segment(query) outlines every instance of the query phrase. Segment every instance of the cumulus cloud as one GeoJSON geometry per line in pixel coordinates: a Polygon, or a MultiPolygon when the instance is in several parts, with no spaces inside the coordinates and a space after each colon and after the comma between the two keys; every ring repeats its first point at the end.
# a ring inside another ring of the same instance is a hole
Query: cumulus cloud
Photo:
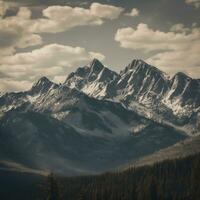
{"type": "Polygon", "coordinates": [[[103,55],[99,53],[91,52],[86,51],[86,49],[79,47],[75,47],[67,46],[56,44],[51,44],[43,47],[39,49],[33,50],[32,52],[22,53],[16,53],[15,55],[2,58],[0,68],[0,73],[4,75],[5,78],[3,78],[0,84],[0,90],[8,91],[13,90],[18,90],[25,89],[29,88],[32,82],[37,80],[40,76],[47,76],[53,80],[58,81],[62,81],[65,75],[68,68],[77,66],[83,63],[87,63],[88,62],[95,57],[101,60],[105,59],[103,55]]]}
{"type": "Polygon", "coordinates": [[[111,19],[111,20],[114,19],[118,18],[121,13],[124,9],[123,8],[110,5],[108,5],[97,3],[92,3],[90,8],[90,12],[92,15],[100,17],[100,18],[111,19]]]}
{"type": "Polygon", "coordinates": [[[139,16],[139,10],[137,8],[133,8],[130,13],[126,13],[125,15],[135,17],[135,16],[139,16]]]}
{"type": "MultiPolygon", "coordinates": [[[[42,17],[34,19],[31,18],[32,13],[30,9],[26,7],[20,7],[16,15],[4,18],[0,18],[0,56],[2,51],[11,54],[13,53],[13,49],[20,48],[24,48],[37,45],[42,44],[42,39],[40,33],[44,32],[49,33],[55,33],[65,31],[78,26],[91,25],[99,25],[103,24],[105,20],[112,20],[117,18],[123,10],[122,8],[109,5],[102,4],[96,3],[92,3],[89,9],[79,7],[61,6],[50,6],[46,8],[42,11],[42,17]]],[[[10,4],[0,1],[0,15],[3,16],[8,8],[10,4]]]]}
{"type": "Polygon", "coordinates": [[[144,52],[148,53],[150,52],[154,55],[146,61],[156,66],[157,66],[170,73],[173,73],[179,71],[183,71],[195,77],[199,77],[200,59],[199,55],[200,53],[200,29],[196,27],[192,28],[190,32],[186,33],[184,28],[185,27],[181,26],[172,27],[180,32],[172,32],[174,31],[165,32],[149,28],[147,24],[139,24],[136,29],[130,27],[124,28],[118,30],[115,36],[116,41],[120,42],[121,47],[144,51],[144,52]]]}
{"type": "Polygon", "coordinates": [[[37,45],[42,44],[42,39],[40,35],[34,33],[29,31],[29,26],[31,26],[31,12],[28,8],[24,7],[21,7],[18,12],[16,16],[6,17],[7,18],[0,19],[0,58],[3,53],[3,55],[7,54],[7,55],[11,54],[16,51],[14,50],[17,48],[24,48],[37,45]]]}
{"type": "Polygon", "coordinates": [[[22,20],[25,19],[30,19],[32,14],[30,9],[26,7],[20,7],[18,13],[17,12],[17,17],[19,17],[19,19],[22,18],[22,20]]]}
{"type": "Polygon", "coordinates": [[[47,18],[42,18],[32,21],[32,24],[30,28],[32,32],[38,32],[36,33],[46,32],[50,32],[55,33],[65,31],[78,26],[89,25],[100,25],[104,22],[103,21],[100,17],[92,15],[90,11],[90,10],[82,8],[74,8],[67,6],[51,6],[43,10],[43,16],[47,18]]]}
{"type": "Polygon", "coordinates": [[[52,32],[54,33],[68,30],[74,27],[86,25],[99,25],[103,24],[105,19],[113,20],[114,19],[118,18],[121,13],[123,10],[123,8],[97,3],[92,3],[89,9],[82,8],[80,7],[60,6],[51,6],[43,10],[43,16],[47,18],[41,18],[33,21],[33,22],[31,26],[31,31],[40,33],[41,32],[52,32]]]}
{"type": "Polygon", "coordinates": [[[5,14],[9,6],[4,2],[2,1],[0,1],[0,17],[3,17],[5,14]]]}
{"type": "Polygon", "coordinates": [[[200,8],[200,0],[185,0],[186,3],[195,7],[196,8],[200,8]]]}
{"type": "Polygon", "coordinates": [[[26,90],[26,89],[31,87],[31,83],[28,81],[18,81],[11,79],[1,79],[0,88],[0,94],[5,92],[14,91],[22,91],[26,90]]]}
{"type": "Polygon", "coordinates": [[[147,51],[147,52],[157,50],[173,50],[179,48],[180,44],[182,46],[187,46],[190,41],[195,38],[195,39],[199,37],[196,33],[187,35],[185,33],[165,32],[164,32],[157,30],[154,31],[153,29],[149,28],[147,24],[140,23],[137,27],[136,29],[130,27],[126,28],[118,29],[118,30],[115,36],[115,40],[119,42],[121,46],[125,48],[140,49],[147,51]],[[187,43],[184,42],[187,41],[187,43]]]}
{"type": "Polygon", "coordinates": [[[89,8],[74,7],[66,6],[50,6],[42,10],[42,16],[38,18],[32,17],[32,11],[27,7],[22,7],[22,6],[0,1],[0,72],[1,78],[0,87],[0,91],[10,91],[23,90],[30,87],[31,83],[43,75],[47,76],[55,81],[63,81],[66,72],[69,67],[75,66],[88,61],[95,57],[103,61],[104,57],[101,53],[93,52],[87,52],[84,48],[67,46],[56,44],[52,44],[44,46],[31,52],[21,53],[17,53],[16,49],[20,49],[43,44],[41,33],[56,33],[66,31],[75,27],[89,25],[87,26],[101,25],[107,20],[112,20],[118,18],[123,11],[123,8],[97,3],[92,3],[89,8]],[[17,11],[16,15],[6,16],[6,13],[10,6],[16,6],[15,12],[17,11]]]}

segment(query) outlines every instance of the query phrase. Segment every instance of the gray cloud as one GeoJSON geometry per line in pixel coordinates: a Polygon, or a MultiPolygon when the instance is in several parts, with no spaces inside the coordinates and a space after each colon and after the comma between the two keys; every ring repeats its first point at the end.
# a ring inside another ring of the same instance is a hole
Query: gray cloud
{"type": "Polygon", "coordinates": [[[190,29],[186,27],[185,26],[184,24],[180,23],[176,24],[174,24],[170,29],[170,31],[175,32],[186,32],[190,31],[190,29]]]}
{"type": "Polygon", "coordinates": [[[186,3],[195,7],[196,8],[200,8],[200,0],[185,0],[186,3]]]}
{"type": "Polygon", "coordinates": [[[140,12],[137,8],[133,8],[131,11],[131,12],[124,14],[128,16],[134,17],[138,16],[140,12]]]}
{"type": "Polygon", "coordinates": [[[5,2],[1,1],[0,2],[0,17],[3,17],[4,16],[6,12],[9,7],[8,6],[5,2]]]}
{"type": "Polygon", "coordinates": [[[1,35],[0,44],[0,55],[2,55],[1,51],[2,52],[9,54],[12,54],[15,49],[18,48],[24,48],[37,45],[42,44],[42,39],[39,35],[29,31],[29,27],[31,18],[31,12],[28,8],[24,7],[21,7],[18,12],[16,16],[8,17],[1,19],[0,20],[0,37],[1,35]]]}

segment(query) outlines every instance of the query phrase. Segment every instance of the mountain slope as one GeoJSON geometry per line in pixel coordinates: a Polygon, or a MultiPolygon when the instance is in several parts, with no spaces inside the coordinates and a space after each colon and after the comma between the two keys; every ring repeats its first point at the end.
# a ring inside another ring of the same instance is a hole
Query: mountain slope
{"type": "Polygon", "coordinates": [[[58,85],[51,82],[43,76],[29,91],[23,92],[6,94],[0,98],[0,109],[1,113],[0,124],[0,159],[21,164],[26,167],[30,167],[37,170],[51,170],[57,173],[68,174],[80,174],[95,173],[110,170],[130,161],[152,153],[158,150],[169,146],[187,137],[183,133],[169,126],[160,124],[145,118],[132,111],[128,110],[119,103],[105,100],[100,100],[90,97],[83,93],[75,89],[70,88],[65,85],[58,85]]]}
{"type": "Polygon", "coordinates": [[[130,162],[128,166],[122,166],[121,169],[126,169],[130,167],[131,166],[139,167],[142,166],[152,165],[156,163],[161,162],[165,160],[172,159],[177,159],[182,158],[200,153],[200,136],[195,136],[197,137],[192,137],[184,140],[166,148],[160,150],[152,154],[139,159],[139,160],[132,162],[133,163],[130,162]]]}

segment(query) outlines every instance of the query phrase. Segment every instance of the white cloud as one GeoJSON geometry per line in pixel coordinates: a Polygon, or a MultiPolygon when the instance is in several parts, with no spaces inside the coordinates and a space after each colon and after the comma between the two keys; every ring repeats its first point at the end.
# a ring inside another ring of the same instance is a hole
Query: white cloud
{"type": "Polygon", "coordinates": [[[112,20],[118,18],[120,14],[123,10],[122,8],[109,5],[102,4],[96,3],[92,3],[89,9],[82,8],[78,7],[62,6],[51,6],[43,10],[43,16],[47,18],[41,18],[33,21],[33,22],[30,28],[33,32],[51,32],[53,33],[65,31],[78,26],[89,25],[99,25],[103,24],[105,19],[109,19],[112,20]]]}
{"type": "Polygon", "coordinates": [[[18,13],[17,12],[17,17],[22,18],[22,20],[25,19],[30,19],[32,14],[29,8],[25,7],[20,7],[18,13]]]}
{"type": "Polygon", "coordinates": [[[146,61],[154,65],[159,67],[168,72],[172,74],[173,73],[179,71],[183,71],[196,77],[200,76],[199,70],[200,66],[200,56],[199,58],[200,50],[200,29],[195,27],[190,30],[190,32],[186,33],[185,29],[182,25],[178,27],[177,25],[172,28],[177,30],[177,26],[179,32],[172,32],[174,31],[165,32],[157,30],[150,29],[147,24],[139,24],[136,29],[130,27],[124,28],[118,30],[115,36],[116,41],[120,42],[121,47],[144,51],[146,53],[150,52],[154,55],[146,61]]]}
{"type": "Polygon", "coordinates": [[[16,16],[8,17],[1,19],[0,20],[0,55],[1,57],[1,52],[5,52],[8,54],[12,54],[15,49],[18,48],[24,48],[37,45],[42,44],[42,39],[39,35],[29,31],[29,26],[31,26],[31,12],[28,8],[24,7],[21,7],[18,12],[16,16]]]}
{"type": "Polygon", "coordinates": [[[79,47],[75,47],[67,46],[56,44],[50,44],[38,49],[31,52],[23,53],[18,53],[12,56],[7,56],[2,58],[0,68],[0,74],[4,74],[5,78],[3,78],[0,84],[0,89],[5,91],[26,89],[30,87],[31,83],[37,79],[42,76],[47,76],[53,80],[62,81],[65,74],[67,75],[67,70],[68,68],[77,66],[83,63],[87,63],[88,62],[95,57],[101,60],[105,58],[102,54],[93,52],[87,52],[86,49],[79,47]],[[26,87],[24,84],[26,81],[26,87]]]}
{"type": "Polygon", "coordinates": [[[110,5],[103,4],[97,3],[92,3],[90,9],[90,13],[95,16],[102,18],[109,19],[114,19],[118,18],[121,13],[124,9],[123,8],[110,5]]]}
{"type": "Polygon", "coordinates": [[[190,34],[170,32],[164,32],[157,30],[154,31],[153,29],[149,28],[147,24],[142,23],[138,25],[136,29],[130,27],[126,28],[118,29],[118,30],[115,36],[115,40],[119,42],[122,47],[126,48],[137,49],[141,49],[148,52],[156,50],[174,50],[180,47],[181,46],[185,46],[185,48],[189,45],[190,41],[194,39],[199,39],[199,35],[196,33],[190,34]]]}
{"type": "Polygon", "coordinates": [[[200,42],[199,40],[196,44],[194,43],[190,44],[187,49],[180,49],[176,51],[172,51],[160,53],[157,54],[146,60],[148,62],[156,66],[159,66],[162,70],[166,71],[171,74],[173,74],[179,71],[185,72],[186,73],[195,78],[200,78],[200,57],[199,59],[200,51],[200,42]]]}
{"type": "Polygon", "coordinates": [[[138,9],[137,8],[133,8],[130,13],[126,13],[125,15],[135,17],[135,16],[139,16],[139,12],[140,13],[138,9]]]}
{"type": "Polygon", "coordinates": [[[78,65],[81,63],[87,62],[95,57],[103,61],[104,57],[102,54],[94,52],[87,52],[84,48],[67,46],[55,44],[47,45],[39,49],[33,50],[32,52],[22,53],[16,53],[16,49],[39,45],[43,43],[40,33],[47,32],[55,33],[65,31],[78,26],[93,25],[99,25],[103,24],[105,20],[112,20],[117,18],[123,10],[122,8],[98,3],[92,3],[88,9],[79,7],[61,6],[49,6],[42,11],[42,17],[38,18],[32,18],[32,13],[30,9],[26,7],[22,7],[17,4],[0,1],[0,72],[1,78],[0,87],[0,91],[21,90],[27,89],[31,84],[34,81],[38,78],[43,75],[47,76],[56,81],[63,81],[67,68],[78,65]],[[13,6],[18,10],[17,14],[14,16],[5,17],[5,12],[13,6]]]}
{"type": "Polygon", "coordinates": [[[195,7],[196,8],[200,8],[200,0],[185,0],[186,3],[195,7]]]}
{"type": "MultiPolygon", "coordinates": [[[[89,9],[79,7],[61,6],[50,6],[46,8],[42,11],[42,17],[35,19],[31,18],[32,13],[30,9],[26,7],[20,7],[16,15],[10,17],[0,18],[0,51],[8,52],[10,54],[13,52],[13,48],[24,48],[37,45],[42,44],[42,39],[39,34],[43,32],[48,32],[55,33],[65,31],[78,26],[91,25],[99,25],[103,24],[106,19],[112,20],[118,17],[123,10],[122,8],[109,5],[102,4],[96,3],[92,3],[89,9]],[[10,49],[10,52],[7,50],[10,49]]],[[[0,16],[3,16],[8,8],[9,8],[10,4],[0,1],[0,16]]]]}
{"type": "Polygon", "coordinates": [[[53,76],[55,77],[51,80],[54,82],[59,83],[63,83],[66,79],[66,74],[65,76],[61,75],[57,75],[59,76],[53,76]]]}
{"type": "Polygon", "coordinates": [[[0,91],[4,93],[4,92],[13,91],[22,91],[26,90],[26,89],[31,87],[31,83],[28,81],[18,81],[11,79],[2,79],[0,85],[0,91]]]}
{"type": "Polygon", "coordinates": [[[47,18],[41,18],[33,21],[31,28],[30,26],[31,31],[40,33],[41,32],[50,32],[55,33],[65,31],[78,26],[89,25],[100,25],[104,22],[103,21],[100,17],[92,15],[90,11],[90,10],[82,8],[74,8],[67,6],[51,6],[43,10],[43,16],[47,18]]]}

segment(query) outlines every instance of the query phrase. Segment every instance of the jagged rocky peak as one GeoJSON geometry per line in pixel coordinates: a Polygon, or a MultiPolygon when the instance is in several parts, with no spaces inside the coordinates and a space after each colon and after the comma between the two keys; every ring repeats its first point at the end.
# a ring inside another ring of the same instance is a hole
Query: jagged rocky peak
{"type": "Polygon", "coordinates": [[[48,89],[54,85],[56,86],[56,84],[50,81],[47,77],[44,76],[42,77],[34,84],[33,85],[31,89],[31,92],[40,92],[40,91],[44,92],[48,90],[48,89]]]}
{"type": "Polygon", "coordinates": [[[139,59],[134,59],[125,69],[120,72],[121,77],[130,83],[131,79],[133,83],[138,83],[139,79],[141,81],[149,79],[153,80],[157,80],[162,79],[164,82],[166,78],[165,79],[166,75],[164,73],[157,68],[153,66],[148,64],[144,61],[139,59]]]}
{"type": "Polygon", "coordinates": [[[103,68],[104,70],[104,65],[97,59],[93,59],[89,64],[82,67],[77,68],[77,70],[76,71],[69,74],[65,82],[66,83],[71,79],[75,77],[85,78],[89,76],[89,74],[93,73],[98,74],[103,68]]]}
{"type": "Polygon", "coordinates": [[[105,67],[101,72],[99,75],[98,79],[100,82],[109,81],[113,81],[118,78],[119,78],[119,76],[116,72],[112,71],[105,67]]]}
{"type": "Polygon", "coordinates": [[[129,64],[131,68],[138,67],[136,66],[148,65],[146,62],[140,59],[135,59],[129,64]]]}
{"type": "Polygon", "coordinates": [[[170,94],[169,99],[172,99],[181,98],[182,102],[182,105],[191,105],[194,107],[198,107],[200,104],[200,85],[198,80],[197,79],[193,79],[185,74],[181,72],[176,73],[174,76],[170,81],[170,94]]]}
{"type": "Polygon", "coordinates": [[[144,61],[140,59],[135,59],[126,67],[124,67],[126,68],[119,73],[123,76],[124,74],[131,73],[138,74],[144,76],[151,75],[159,77],[162,76],[163,78],[167,76],[161,71],[157,68],[153,66],[148,64],[144,61]]]}
{"type": "Polygon", "coordinates": [[[49,82],[52,82],[46,77],[44,76],[42,77],[37,81],[36,82],[34,85],[36,86],[37,85],[41,85],[45,84],[49,82]]]}
{"type": "Polygon", "coordinates": [[[131,71],[136,68],[139,67],[145,66],[149,66],[147,63],[140,59],[135,59],[129,64],[128,64],[127,68],[126,66],[124,70],[122,70],[122,72],[125,71],[126,71],[126,72],[130,70],[131,71]]]}
{"type": "Polygon", "coordinates": [[[95,58],[95,60],[94,58],[90,64],[91,71],[96,72],[100,72],[104,67],[104,66],[99,60],[95,58]]]}
{"type": "Polygon", "coordinates": [[[187,75],[186,74],[182,72],[179,72],[177,73],[173,76],[171,80],[172,82],[176,81],[183,82],[187,82],[192,80],[192,78],[187,75]]]}
{"type": "Polygon", "coordinates": [[[118,89],[123,90],[124,93],[129,96],[131,95],[132,100],[133,99],[140,99],[140,101],[144,100],[145,101],[148,99],[154,99],[159,96],[160,97],[167,91],[168,87],[168,79],[165,78],[166,75],[154,66],[148,64],[142,60],[138,59],[134,59],[123,71],[120,72],[121,79],[117,82],[118,89]]]}
{"type": "Polygon", "coordinates": [[[65,82],[69,79],[70,79],[75,76],[82,77],[83,78],[88,74],[90,70],[88,66],[86,66],[82,67],[77,68],[77,70],[76,71],[69,74],[65,82]]]}
{"type": "Polygon", "coordinates": [[[182,72],[179,72],[175,74],[170,81],[170,88],[174,89],[183,90],[188,83],[191,82],[192,78],[191,78],[182,72]]]}

